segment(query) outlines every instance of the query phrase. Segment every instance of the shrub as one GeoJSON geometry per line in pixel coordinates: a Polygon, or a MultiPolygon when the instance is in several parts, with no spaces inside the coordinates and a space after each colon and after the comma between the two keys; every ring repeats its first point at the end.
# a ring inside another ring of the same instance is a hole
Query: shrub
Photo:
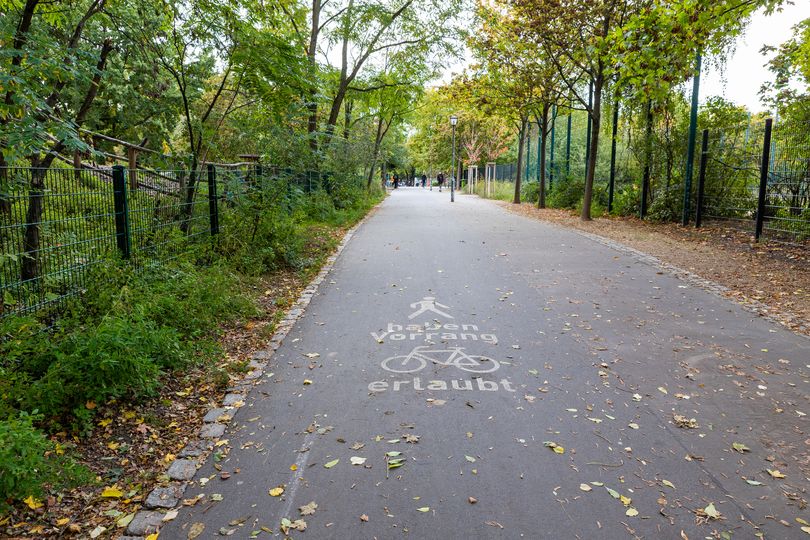
{"type": "Polygon", "coordinates": [[[649,211],[647,216],[650,220],[658,222],[666,222],[677,221],[681,219],[683,206],[682,193],[678,188],[671,188],[658,195],[649,207],[649,211]]]}
{"type": "Polygon", "coordinates": [[[84,467],[77,465],[72,459],[57,452],[56,446],[39,430],[32,425],[36,418],[21,412],[18,416],[12,416],[0,420],[0,512],[6,509],[6,501],[16,498],[21,500],[30,496],[36,498],[42,497],[46,487],[69,487],[92,482],[92,474],[84,467]]]}
{"type": "Polygon", "coordinates": [[[548,206],[555,208],[561,208],[574,209],[581,204],[584,194],[584,180],[570,178],[555,183],[547,198],[548,206]]]}
{"type": "Polygon", "coordinates": [[[177,330],[159,326],[150,321],[127,317],[111,317],[104,320],[95,328],[88,328],[85,332],[75,331],[65,337],[54,350],[50,364],[43,376],[34,382],[26,395],[25,402],[29,410],[39,409],[45,416],[59,419],[76,420],[72,426],[83,430],[91,417],[93,407],[87,407],[88,402],[103,403],[112,398],[138,399],[152,394],[157,387],[160,367],[177,366],[186,357],[187,347],[182,346],[177,330]]]}

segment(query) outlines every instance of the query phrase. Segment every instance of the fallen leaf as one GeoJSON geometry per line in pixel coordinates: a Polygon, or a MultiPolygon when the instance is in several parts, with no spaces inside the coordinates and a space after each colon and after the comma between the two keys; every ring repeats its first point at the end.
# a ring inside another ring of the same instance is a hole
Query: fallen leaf
{"type": "Polygon", "coordinates": [[[283,486],[279,486],[269,490],[269,495],[274,497],[278,497],[282,495],[284,492],[284,488],[283,486]]]}
{"type": "Polygon", "coordinates": [[[318,353],[306,353],[304,356],[311,359],[317,358],[321,355],[318,353]]]}
{"type": "Polygon", "coordinates": [[[767,471],[771,477],[779,479],[783,479],[787,476],[785,475],[778,470],[773,470],[767,469],[767,471]]]}
{"type": "Polygon", "coordinates": [[[564,454],[565,450],[564,447],[563,447],[552,441],[546,441],[542,444],[547,447],[551,448],[555,453],[560,454],[564,454]]]}
{"type": "Polygon", "coordinates": [[[120,498],[123,496],[123,492],[115,486],[111,486],[113,487],[108,487],[103,490],[100,497],[109,498],[120,498]]]}
{"type": "Polygon", "coordinates": [[[714,519],[720,519],[721,513],[715,508],[714,503],[710,503],[702,510],[709,518],[714,519]]]}
{"type": "Polygon", "coordinates": [[[178,516],[179,512],[178,510],[169,510],[163,517],[161,521],[166,522],[170,521],[174,519],[178,516]]]}
{"type": "Polygon", "coordinates": [[[37,499],[34,498],[32,494],[23,501],[30,509],[35,510],[43,506],[43,503],[37,499]]]}
{"type": "Polygon", "coordinates": [[[737,442],[733,442],[735,443],[732,443],[732,448],[736,451],[742,453],[750,451],[750,447],[749,449],[745,444],[737,442]]]}
{"type": "Polygon", "coordinates": [[[410,434],[406,434],[402,436],[404,437],[403,438],[406,443],[414,443],[414,444],[419,442],[420,436],[410,434]]]}
{"type": "Polygon", "coordinates": [[[666,394],[668,394],[668,392],[666,388],[662,387],[658,387],[658,389],[661,393],[666,394]]]}
{"type": "Polygon", "coordinates": [[[354,465],[363,465],[366,461],[367,458],[363,457],[356,456],[352,456],[350,459],[351,464],[354,465]]]}
{"type": "Polygon", "coordinates": [[[468,455],[465,455],[465,459],[469,462],[471,463],[475,463],[476,461],[477,460],[473,457],[468,455]]]}
{"type": "Polygon", "coordinates": [[[399,451],[390,451],[385,453],[385,455],[389,457],[396,457],[401,455],[403,453],[399,451]]]}
{"type": "Polygon", "coordinates": [[[637,402],[639,402],[642,400],[642,396],[640,394],[636,393],[632,395],[632,399],[637,402]]]}
{"type": "Polygon", "coordinates": [[[590,492],[592,489],[590,485],[583,483],[581,483],[579,487],[579,489],[586,492],[590,492]]]}
{"type": "Polygon", "coordinates": [[[116,525],[121,528],[127,527],[136,515],[134,513],[130,513],[123,517],[122,517],[116,521],[116,525]]]}
{"type": "Polygon", "coordinates": [[[422,508],[417,508],[418,511],[424,513],[428,512],[430,511],[430,507],[420,507],[422,508]]]}
{"type": "Polygon", "coordinates": [[[330,469],[336,465],[339,461],[339,457],[338,459],[333,460],[324,464],[324,468],[330,469]]]}
{"type": "Polygon", "coordinates": [[[619,498],[620,500],[624,506],[628,506],[632,503],[632,499],[629,497],[622,495],[621,494],[619,498]]]}
{"type": "Polygon", "coordinates": [[[474,504],[478,502],[479,501],[475,498],[471,496],[469,498],[468,496],[468,501],[470,504],[474,504]]]}
{"type": "Polygon", "coordinates": [[[70,518],[61,518],[56,521],[56,525],[60,527],[61,527],[69,523],[70,522],[70,518]]]}
{"type": "Polygon", "coordinates": [[[673,489],[675,489],[675,487],[671,481],[664,479],[660,482],[664,485],[673,489]]]}
{"type": "Polygon", "coordinates": [[[750,485],[755,486],[761,486],[762,484],[763,483],[755,480],[753,480],[747,479],[746,482],[747,483],[750,485]]]}
{"type": "Polygon", "coordinates": [[[313,515],[318,507],[318,505],[313,501],[306,505],[299,507],[299,512],[302,516],[306,516],[313,515]]]}
{"type": "Polygon", "coordinates": [[[313,384],[312,380],[306,379],[304,379],[303,384],[305,385],[309,385],[313,384]]]}
{"type": "Polygon", "coordinates": [[[90,532],[90,538],[93,539],[97,538],[103,533],[107,530],[105,527],[99,525],[94,529],[90,532]]]}
{"type": "Polygon", "coordinates": [[[350,449],[354,450],[358,450],[362,449],[365,445],[364,443],[360,442],[354,442],[350,447],[350,449]]]}
{"type": "Polygon", "coordinates": [[[203,532],[205,528],[205,524],[201,522],[197,522],[192,524],[187,535],[188,540],[192,540],[198,537],[203,532]]]}
{"type": "Polygon", "coordinates": [[[367,522],[369,521],[369,517],[365,514],[362,514],[360,517],[361,522],[367,522]]]}
{"type": "Polygon", "coordinates": [[[390,470],[393,469],[398,468],[404,465],[405,460],[402,458],[398,458],[394,459],[388,460],[387,468],[390,470]]]}
{"type": "Polygon", "coordinates": [[[630,517],[634,517],[638,515],[639,513],[637,509],[630,507],[632,508],[628,508],[626,512],[626,515],[630,517]]]}
{"type": "Polygon", "coordinates": [[[629,427],[635,430],[637,430],[639,429],[639,425],[636,423],[629,423],[628,426],[629,427]]]}
{"type": "Polygon", "coordinates": [[[683,428],[694,429],[699,427],[696,418],[686,418],[685,416],[677,414],[673,414],[673,420],[677,426],[683,428]]]}

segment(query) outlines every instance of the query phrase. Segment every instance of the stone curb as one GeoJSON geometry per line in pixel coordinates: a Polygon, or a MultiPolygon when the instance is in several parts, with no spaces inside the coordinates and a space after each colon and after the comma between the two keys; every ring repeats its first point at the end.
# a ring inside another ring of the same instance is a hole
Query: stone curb
{"type": "Polygon", "coordinates": [[[159,531],[165,511],[180,506],[182,495],[196,472],[206,460],[214,446],[214,441],[223,436],[235,410],[243,405],[251,388],[263,374],[268,361],[279,347],[297,320],[301,317],[320,286],[331,271],[337,259],[356,232],[378,210],[379,204],[369,211],[360,221],[347,231],[334,253],[327,258],[320,270],[301,293],[296,301],[285,313],[265,349],[254,352],[251,356],[250,365],[251,371],[229,389],[221,407],[210,410],[206,415],[197,439],[189,442],[170,465],[166,474],[172,482],[167,486],[156,486],[147,497],[143,509],[137,512],[122,538],[130,540],[142,540],[148,535],[159,531]]]}
{"type": "MultiPolygon", "coordinates": [[[[610,248],[630,256],[638,261],[665,272],[679,279],[724,299],[729,300],[743,309],[776,324],[801,337],[810,340],[810,335],[798,332],[786,325],[784,321],[771,314],[771,308],[764,303],[754,300],[750,300],[743,303],[728,295],[733,291],[725,286],[702,277],[692,272],[662,261],[656,257],[616,241],[598,235],[573,228],[569,228],[552,222],[542,221],[553,226],[570,231],[610,248]]],[[[810,330],[806,325],[799,325],[798,329],[805,333],[810,330]]]]}

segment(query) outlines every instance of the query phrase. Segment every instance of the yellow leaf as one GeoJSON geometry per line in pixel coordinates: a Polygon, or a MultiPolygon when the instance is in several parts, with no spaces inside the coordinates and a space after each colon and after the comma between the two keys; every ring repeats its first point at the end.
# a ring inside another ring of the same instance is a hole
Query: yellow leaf
{"type": "Polygon", "coordinates": [[[31,495],[22,501],[30,508],[30,509],[35,510],[42,507],[43,503],[37,499],[36,499],[31,495]]]}
{"type": "Polygon", "coordinates": [[[639,513],[637,509],[630,507],[632,508],[628,508],[626,512],[626,515],[630,517],[634,517],[638,515],[639,513]]]}
{"type": "Polygon", "coordinates": [[[420,512],[425,513],[430,511],[430,507],[422,507],[417,509],[420,512]]]}
{"type": "Polygon", "coordinates": [[[675,486],[669,480],[663,479],[665,480],[661,480],[662,484],[673,489],[675,489],[675,486]]]}
{"type": "Polygon", "coordinates": [[[219,440],[216,444],[215,442],[215,447],[220,447],[225,445],[229,443],[229,440],[227,439],[221,439],[223,440],[219,440]]]}
{"type": "Polygon", "coordinates": [[[296,471],[298,468],[299,467],[295,464],[294,464],[290,466],[290,470],[292,471],[296,471]]]}
{"type": "Polygon", "coordinates": [[[778,470],[772,470],[768,469],[767,471],[773,478],[782,479],[786,477],[786,475],[785,475],[778,470]]]}
{"type": "Polygon", "coordinates": [[[311,385],[313,383],[312,381],[308,379],[304,379],[303,384],[306,385],[311,385]]]}
{"type": "Polygon", "coordinates": [[[98,424],[101,427],[105,427],[112,423],[112,419],[107,418],[99,421],[98,424]]]}
{"type": "Polygon", "coordinates": [[[167,453],[164,457],[164,461],[165,463],[169,463],[175,460],[176,456],[175,455],[171,453],[167,453]]]}
{"type": "Polygon", "coordinates": [[[115,486],[105,488],[101,494],[101,497],[108,498],[120,498],[123,496],[123,492],[115,486]]]}
{"type": "Polygon", "coordinates": [[[565,450],[564,447],[558,445],[553,448],[553,451],[558,454],[564,454],[565,450]]]}
{"type": "Polygon", "coordinates": [[[125,411],[122,416],[123,416],[124,419],[129,420],[135,418],[136,414],[134,411],[125,411]]]}
{"type": "Polygon", "coordinates": [[[622,495],[620,495],[620,500],[624,506],[628,506],[631,504],[632,500],[632,499],[626,496],[622,495]]]}
{"type": "Polygon", "coordinates": [[[107,445],[108,448],[112,450],[116,450],[120,447],[120,443],[114,442],[109,442],[107,445]]]}
{"type": "Polygon", "coordinates": [[[160,533],[152,533],[145,538],[145,540],[158,540],[159,534],[160,533]]]}
{"type": "Polygon", "coordinates": [[[57,526],[59,526],[60,527],[65,525],[70,522],[70,518],[61,518],[56,521],[57,526]]]}
{"type": "Polygon", "coordinates": [[[273,496],[274,497],[278,497],[284,493],[284,489],[282,486],[278,486],[280,487],[273,488],[269,490],[269,495],[273,496]]]}

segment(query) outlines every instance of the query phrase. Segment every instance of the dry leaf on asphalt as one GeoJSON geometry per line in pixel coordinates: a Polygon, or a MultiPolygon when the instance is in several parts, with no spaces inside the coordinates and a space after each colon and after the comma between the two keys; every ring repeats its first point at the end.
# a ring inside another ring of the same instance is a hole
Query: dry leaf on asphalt
{"type": "Polygon", "coordinates": [[[306,516],[313,515],[318,507],[318,505],[313,501],[303,506],[299,507],[299,512],[302,516],[306,516]]]}

